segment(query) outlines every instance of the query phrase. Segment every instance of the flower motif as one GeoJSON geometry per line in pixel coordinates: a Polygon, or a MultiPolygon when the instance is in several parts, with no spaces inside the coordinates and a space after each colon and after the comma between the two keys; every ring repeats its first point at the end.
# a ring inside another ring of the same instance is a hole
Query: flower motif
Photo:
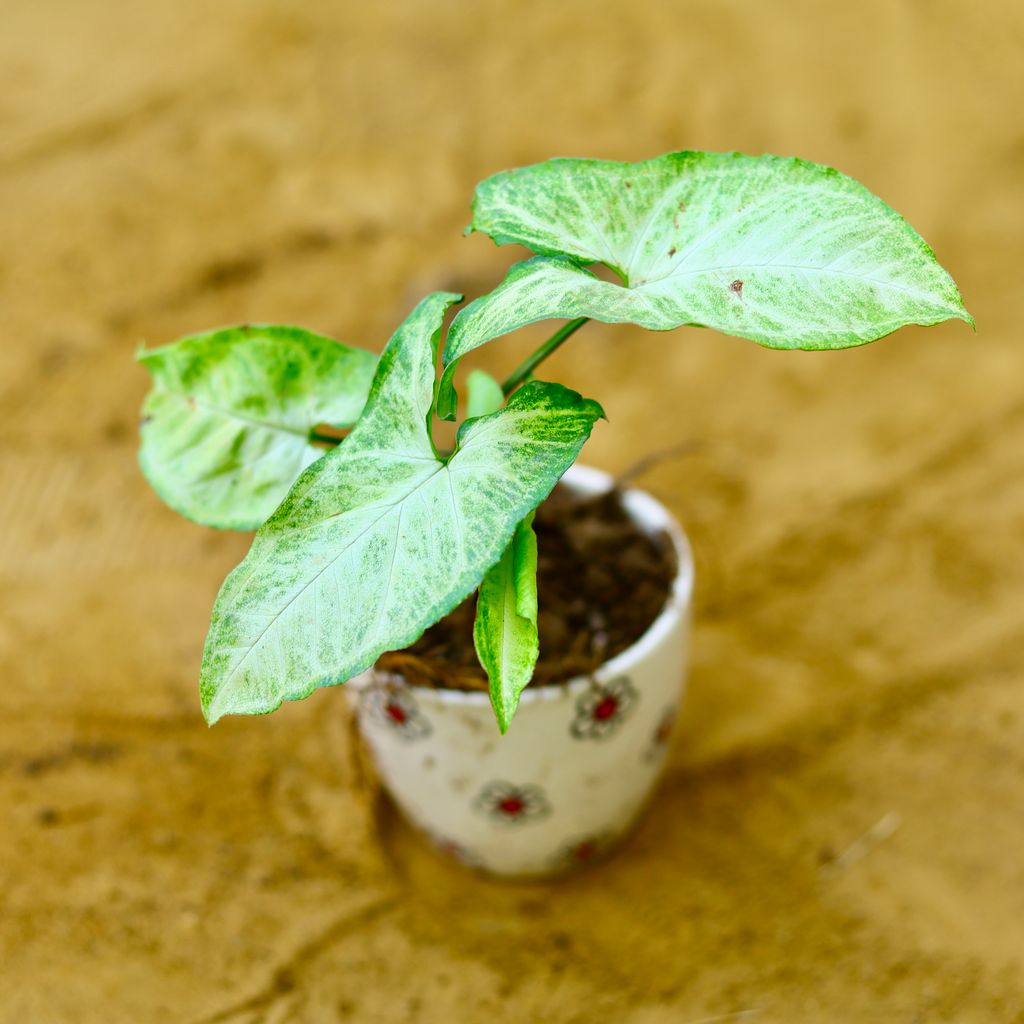
{"type": "Polygon", "coordinates": [[[581,695],[576,704],[575,717],[570,726],[570,734],[577,739],[604,739],[611,735],[629,716],[639,696],[628,677],[621,676],[605,684],[597,684],[581,695]]]}
{"type": "Polygon", "coordinates": [[[456,841],[428,831],[428,836],[433,847],[444,856],[451,858],[468,867],[478,868],[483,866],[483,862],[479,855],[456,841]]]}
{"type": "Polygon", "coordinates": [[[617,839],[618,833],[610,831],[579,835],[558,849],[549,862],[553,870],[562,871],[586,865],[601,859],[617,839]]]}
{"type": "Polygon", "coordinates": [[[551,808],[541,788],[531,784],[519,786],[501,781],[494,781],[484,787],[473,802],[474,810],[504,824],[514,825],[545,817],[551,813],[551,808]]]}
{"type": "Polygon", "coordinates": [[[407,687],[389,686],[378,686],[367,691],[362,703],[363,708],[373,720],[393,730],[397,736],[406,741],[411,741],[424,738],[430,734],[432,730],[429,720],[420,711],[415,700],[407,687]]]}
{"type": "Polygon", "coordinates": [[[671,738],[678,710],[674,704],[665,709],[653,734],[650,743],[645,759],[649,761],[655,761],[664,756],[671,738]]]}

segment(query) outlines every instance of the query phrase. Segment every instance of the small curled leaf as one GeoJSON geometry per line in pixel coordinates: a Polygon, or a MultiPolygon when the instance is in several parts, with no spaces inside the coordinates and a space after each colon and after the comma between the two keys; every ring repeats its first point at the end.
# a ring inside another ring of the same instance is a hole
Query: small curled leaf
{"type": "Polygon", "coordinates": [[[479,589],[474,626],[474,642],[479,660],[488,675],[491,701],[502,733],[506,732],[517,708],[522,691],[531,680],[539,653],[537,579],[537,539],[532,527],[533,512],[517,525],[513,537],[498,563],[486,572],[479,589]]]}

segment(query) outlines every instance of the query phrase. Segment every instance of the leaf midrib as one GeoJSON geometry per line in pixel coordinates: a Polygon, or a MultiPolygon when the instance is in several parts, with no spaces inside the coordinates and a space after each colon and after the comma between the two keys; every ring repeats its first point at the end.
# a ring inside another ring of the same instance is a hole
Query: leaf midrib
{"type": "Polygon", "coordinates": [[[183,400],[186,405],[216,414],[229,419],[233,419],[251,426],[275,431],[292,435],[308,441],[312,423],[303,430],[286,424],[265,420],[261,420],[243,413],[226,408],[210,401],[167,386],[162,384],[161,390],[183,400]]]}
{"type": "MultiPolygon", "coordinates": [[[[767,204],[788,196],[821,195],[830,200],[847,201],[855,205],[871,207],[869,197],[848,191],[835,193],[816,184],[801,183],[766,192],[715,224],[712,229],[692,240],[681,254],[685,258],[686,253],[691,253],[701,246],[718,237],[731,226],[767,204]]],[[[664,194],[654,201],[640,224],[633,227],[637,235],[621,268],[629,278],[633,271],[639,250],[658,214],[668,205],[669,195],[664,194]]],[[[508,201],[505,214],[513,228],[516,220],[527,222],[541,231],[550,232],[552,226],[515,204],[508,201]]],[[[704,180],[737,177],[744,178],[744,172],[738,168],[704,168],[697,184],[704,180]]],[[[616,256],[603,231],[599,229],[592,212],[588,212],[588,220],[597,232],[613,260],[616,256]]],[[[666,190],[674,200],[694,183],[687,180],[684,188],[682,183],[672,183],[677,186],[666,190]]],[[[501,215],[493,218],[497,225],[501,224],[501,215]]],[[[586,259],[585,255],[577,254],[571,258],[586,259]]],[[[483,227],[477,226],[477,230],[487,230],[483,227]]],[[[719,192],[721,187],[716,181],[719,192]]]]}
{"type": "MultiPolygon", "coordinates": [[[[280,620],[297,599],[305,593],[329,569],[333,568],[340,557],[350,550],[352,546],[373,529],[397,507],[401,507],[429,481],[433,479],[440,471],[448,468],[444,463],[437,463],[437,470],[422,478],[408,491],[401,498],[387,506],[383,512],[340,549],[334,555],[321,569],[297,590],[267,624],[249,646],[246,652],[224,679],[224,686],[229,685],[253,652],[267,634],[280,620]]],[[[239,596],[243,593],[260,568],[265,564],[266,560],[262,558],[238,591],[239,596]]],[[[325,522],[333,516],[320,522],[325,522]]]]}
{"type": "MultiPolygon", "coordinates": [[[[661,276],[648,279],[640,283],[626,285],[627,290],[641,293],[660,283],[728,270],[747,272],[763,269],[791,270],[845,278],[879,285],[931,304],[935,299],[925,291],[890,279],[829,268],[769,262],[765,263],[736,263],[717,266],[670,270],[661,276]]],[[[679,268],[686,262],[688,256],[716,239],[738,222],[756,213],[765,206],[784,198],[821,194],[831,201],[843,201],[855,206],[871,208],[866,197],[850,192],[838,194],[814,185],[802,184],[765,193],[753,202],[714,225],[713,229],[694,239],[680,255],[679,268]]],[[[654,221],[654,215],[667,206],[664,195],[652,205],[632,246],[626,268],[627,278],[631,276],[640,247],[654,221]]],[[[522,210],[510,205],[520,219],[529,219],[540,226],[536,218],[524,217],[522,210]]],[[[833,258],[833,262],[849,254],[856,246],[833,258]]],[[[719,178],[728,176],[731,171],[723,170],[714,176],[719,178]]],[[[680,195],[685,189],[671,189],[673,197],[680,195]]],[[[599,231],[600,239],[608,250],[607,238],[599,231]]],[[[590,217],[590,223],[596,228],[596,222],[590,217]]]]}
{"type": "MultiPolygon", "coordinates": [[[[453,489],[452,470],[456,464],[460,453],[469,450],[479,443],[483,429],[478,429],[477,434],[471,439],[445,463],[437,461],[435,471],[423,476],[403,496],[387,506],[380,514],[341,549],[312,577],[302,585],[280,610],[275,614],[252,642],[243,656],[232,668],[224,680],[223,687],[229,686],[249,657],[267,634],[278,622],[299,597],[303,594],[359,540],[375,527],[397,507],[403,506],[442,470],[448,473],[449,490],[453,506],[453,520],[461,537],[462,523],[453,489]]],[[[255,566],[235,593],[236,599],[240,597],[266,562],[264,557],[255,566]]],[[[328,517],[308,527],[317,526],[350,510],[328,517]]],[[[422,461],[413,459],[408,461],[422,461]]]]}

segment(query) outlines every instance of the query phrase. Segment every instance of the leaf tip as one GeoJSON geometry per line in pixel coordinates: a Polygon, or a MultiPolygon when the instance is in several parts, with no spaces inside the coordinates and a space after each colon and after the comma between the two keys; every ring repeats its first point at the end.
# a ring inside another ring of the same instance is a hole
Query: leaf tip
{"type": "Polygon", "coordinates": [[[223,713],[215,707],[215,696],[206,694],[201,689],[200,700],[201,709],[205,722],[210,729],[223,717],[223,713]]]}
{"type": "Polygon", "coordinates": [[[977,329],[975,318],[968,310],[961,294],[953,279],[947,274],[949,289],[946,295],[945,309],[948,314],[947,319],[957,319],[965,323],[976,333],[977,329]]]}

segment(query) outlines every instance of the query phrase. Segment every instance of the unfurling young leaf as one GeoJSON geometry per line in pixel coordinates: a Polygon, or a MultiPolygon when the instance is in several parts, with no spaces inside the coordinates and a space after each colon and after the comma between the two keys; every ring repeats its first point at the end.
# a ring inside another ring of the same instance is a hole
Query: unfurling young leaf
{"type": "Polygon", "coordinates": [[[344,429],[356,421],[367,397],[377,358],[371,353],[295,327],[251,326],[223,329],[188,337],[168,346],[141,353],[138,359],[152,374],[153,386],[143,405],[140,464],[149,482],[164,501],[180,514],[206,525],[235,529],[255,529],[272,513],[302,471],[325,452],[312,443],[311,431],[321,423],[344,429]]]}
{"type": "Polygon", "coordinates": [[[467,418],[474,418],[496,412],[504,405],[505,399],[501,386],[496,380],[484,371],[475,368],[467,377],[467,418]]]}
{"type": "Polygon", "coordinates": [[[517,390],[503,410],[462,424],[454,453],[446,460],[436,455],[429,430],[438,340],[444,312],[459,297],[441,292],[424,299],[399,328],[382,354],[363,414],[344,442],[310,466],[257,534],[247,558],[228,576],[215,605],[201,670],[201,702],[210,723],[229,713],[267,714],[286,700],[302,699],[318,687],[341,683],[373,664],[382,652],[403,648],[470,594],[504,552],[517,524],[542,501],[575,458],[601,413],[600,406],[557,384],[533,382],[517,390]]]}
{"type": "Polygon", "coordinates": [[[633,164],[561,158],[495,175],[477,186],[470,229],[488,234],[499,244],[518,242],[539,255],[514,266],[498,289],[464,308],[453,322],[444,353],[445,371],[438,394],[440,415],[455,414],[451,380],[456,360],[493,338],[542,319],[587,317],[608,322],[631,322],[657,331],[695,324],[783,349],[834,349],[866,344],[909,324],[931,325],[953,317],[972,323],[955,285],[921,237],[901,217],[861,185],[831,168],[774,156],[680,152],[633,164]],[[581,265],[598,262],[614,269],[624,284],[601,281],[581,265]]]}
{"type": "Polygon", "coordinates": [[[532,527],[532,513],[518,525],[499,562],[486,573],[479,589],[474,626],[474,642],[478,657],[488,676],[491,701],[502,733],[506,732],[517,707],[521,693],[532,677],[539,651],[537,620],[537,539],[532,527]]]}

